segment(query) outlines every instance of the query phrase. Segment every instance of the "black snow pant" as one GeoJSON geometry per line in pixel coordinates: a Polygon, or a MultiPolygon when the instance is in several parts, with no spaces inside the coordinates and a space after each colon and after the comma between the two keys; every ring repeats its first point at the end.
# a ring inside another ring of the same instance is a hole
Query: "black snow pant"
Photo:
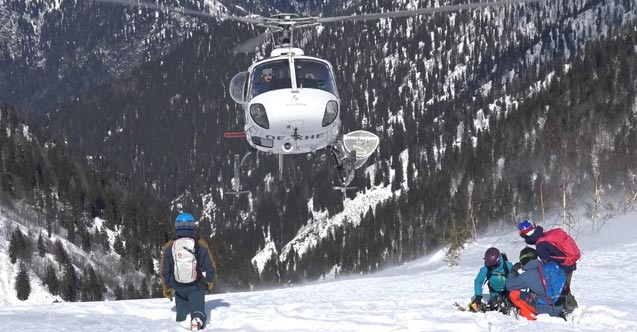
{"type": "Polygon", "coordinates": [[[571,286],[571,282],[573,271],[572,271],[566,275],[567,280],[569,287],[569,291],[567,295],[566,293],[566,299],[564,305],[566,309],[566,310],[571,311],[578,307],[578,304],[575,298],[572,294],[571,290],[572,290],[571,286]]]}
{"type": "Polygon", "coordinates": [[[196,317],[200,318],[204,325],[207,323],[207,316],[205,313],[205,301],[204,297],[205,293],[205,289],[201,283],[197,283],[194,285],[176,287],[175,291],[176,313],[176,321],[180,322],[185,320],[187,315],[190,314],[190,318],[192,319],[196,317]]]}

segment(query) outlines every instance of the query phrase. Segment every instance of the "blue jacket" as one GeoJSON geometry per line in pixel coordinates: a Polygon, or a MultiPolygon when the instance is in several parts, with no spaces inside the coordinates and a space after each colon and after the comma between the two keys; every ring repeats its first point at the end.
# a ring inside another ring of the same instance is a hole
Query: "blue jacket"
{"type": "Polygon", "coordinates": [[[539,269],[541,263],[538,259],[533,259],[523,266],[523,271],[518,275],[512,272],[506,282],[506,289],[510,291],[515,290],[527,290],[527,294],[531,295],[527,298],[527,302],[536,308],[538,314],[548,314],[552,316],[558,316],[561,312],[564,306],[560,305],[554,305],[538,304],[536,300],[537,298],[546,296],[539,269]]]}
{"type": "MultiPolygon", "coordinates": [[[[163,246],[162,255],[160,263],[161,279],[162,287],[170,289],[176,289],[181,286],[187,286],[182,284],[177,284],[174,278],[174,261],[172,255],[172,245],[175,240],[170,240],[163,246]]],[[[213,282],[215,278],[216,263],[215,262],[208,244],[205,240],[199,239],[197,242],[198,248],[197,252],[198,273],[200,277],[195,283],[201,282],[201,272],[205,272],[206,274],[205,278],[207,282],[213,282]]],[[[194,231],[189,232],[177,231],[175,239],[183,237],[195,237],[194,231]]]]}
{"type": "MultiPolygon", "coordinates": [[[[491,277],[488,282],[489,287],[490,291],[490,296],[493,297],[501,292],[505,290],[505,284],[506,280],[504,267],[505,261],[509,271],[513,270],[512,269],[512,263],[505,260],[501,254],[501,260],[500,265],[492,269],[492,273],[491,277]]],[[[483,286],[486,280],[488,273],[489,268],[485,265],[483,265],[475,279],[474,284],[475,296],[482,296],[483,286]]]]}
{"type": "Polygon", "coordinates": [[[544,236],[544,232],[542,226],[536,226],[534,233],[529,236],[525,238],[525,242],[530,245],[535,245],[537,254],[540,259],[544,262],[554,261],[568,274],[573,272],[576,268],[576,264],[571,266],[563,266],[563,259],[557,259],[553,257],[564,257],[565,255],[563,252],[553,245],[546,241],[541,242],[536,245],[537,240],[541,237],[544,236]]]}

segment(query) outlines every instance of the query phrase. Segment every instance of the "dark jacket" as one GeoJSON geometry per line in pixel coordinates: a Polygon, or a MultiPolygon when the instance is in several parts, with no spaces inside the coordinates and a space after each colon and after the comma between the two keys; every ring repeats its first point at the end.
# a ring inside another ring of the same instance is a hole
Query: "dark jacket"
{"type": "Polygon", "coordinates": [[[566,256],[563,252],[553,245],[545,241],[541,242],[536,245],[536,243],[539,238],[544,236],[544,232],[542,226],[536,226],[534,232],[529,236],[525,237],[525,242],[530,245],[535,245],[538,257],[544,262],[554,261],[568,274],[573,272],[576,268],[576,264],[571,266],[567,266],[563,265],[563,258],[555,258],[558,257],[562,257],[566,256]]]}
{"type": "Polygon", "coordinates": [[[560,305],[554,305],[538,304],[536,299],[542,297],[546,297],[546,293],[543,286],[539,268],[541,263],[538,259],[533,259],[523,266],[523,269],[520,274],[510,273],[506,283],[506,288],[508,291],[517,290],[528,290],[531,294],[527,301],[536,308],[538,314],[548,314],[552,316],[558,316],[561,312],[564,306],[560,305]]]}
{"type": "MultiPolygon", "coordinates": [[[[199,279],[195,283],[201,282],[203,276],[201,272],[205,272],[205,282],[213,282],[215,278],[216,263],[215,262],[208,243],[202,239],[198,239],[197,244],[198,248],[196,249],[198,273],[199,279]]],[[[162,287],[170,289],[175,289],[180,286],[185,286],[185,285],[177,283],[174,278],[174,261],[172,255],[172,245],[175,240],[170,240],[163,246],[160,264],[161,278],[162,287]]],[[[196,238],[195,237],[194,231],[188,231],[178,230],[176,233],[175,239],[186,237],[196,238]]]]}

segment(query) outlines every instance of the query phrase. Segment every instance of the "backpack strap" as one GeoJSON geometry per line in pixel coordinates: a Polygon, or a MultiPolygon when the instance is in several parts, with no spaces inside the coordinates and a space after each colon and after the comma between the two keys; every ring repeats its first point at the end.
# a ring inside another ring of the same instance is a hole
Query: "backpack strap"
{"type": "Polygon", "coordinates": [[[547,284],[542,272],[542,264],[539,264],[538,271],[539,275],[545,294],[545,299],[547,304],[553,306],[553,304],[548,295],[547,284]]]}
{"type": "MultiPolygon", "coordinates": [[[[496,292],[491,286],[489,282],[493,274],[493,267],[487,266],[487,275],[485,281],[487,284],[490,291],[491,292],[496,292]]],[[[507,265],[508,259],[506,254],[502,252],[503,261],[504,277],[507,278],[510,271],[507,265]]]]}
{"type": "Polygon", "coordinates": [[[170,240],[165,243],[163,247],[162,246],[161,257],[159,266],[160,276],[160,282],[162,286],[164,289],[168,289],[168,287],[166,281],[163,276],[162,271],[163,273],[164,260],[166,256],[166,252],[168,248],[172,247],[172,244],[174,240],[170,240]]]}

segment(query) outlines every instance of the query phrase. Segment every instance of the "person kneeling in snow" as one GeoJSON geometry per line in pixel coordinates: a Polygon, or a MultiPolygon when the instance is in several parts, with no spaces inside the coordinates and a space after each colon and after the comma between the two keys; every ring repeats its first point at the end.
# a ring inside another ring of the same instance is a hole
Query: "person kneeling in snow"
{"type": "Polygon", "coordinates": [[[189,314],[191,321],[191,330],[197,331],[203,329],[208,318],[205,313],[204,292],[213,288],[215,276],[216,265],[209,246],[205,240],[196,238],[195,229],[195,221],[192,215],[188,213],[180,213],[176,219],[175,225],[176,229],[175,238],[164,245],[160,264],[161,280],[164,296],[172,301],[174,294],[176,305],[176,322],[184,322],[189,314]]]}
{"type": "MultiPolygon", "coordinates": [[[[572,275],[577,266],[577,261],[581,258],[581,253],[574,239],[559,227],[546,231],[540,226],[535,225],[531,220],[526,220],[518,224],[519,235],[525,240],[526,244],[535,246],[539,258],[543,263],[554,262],[558,264],[566,274],[568,285],[571,286],[572,275]]],[[[564,305],[564,309],[568,314],[578,307],[578,303],[569,288],[564,305]]]]}
{"type": "Polygon", "coordinates": [[[536,250],[530,247],[526,247],[520,251],[520,262],[514,265],[510,275],[506,282],[506,287],[509,292],[509,298],[512,304],[520,310],[520,315],[530,320],[535,320],[537,314],[548,314],[552,316],[564,318],[563,309],[563,304],[568,288],[566,281],[566,275],[562,269],[554,262],[543,264],[538,258],[536,250]]]}
{"type": "Polygon", "coordinates": [[[507,293],[505,287],[505,283],[508,275],[512,268],[512,263],[507,260],[506,255],[501,253],[497,248],[493,247],[485,251],[484,263],[475,279],[474,286],[475,295],[469,307],[472,312],[491,310],[497,310],[507,314],[507,293]],[[486,282],[489,288],[490,297],[488,306],[482,302],[482,289],[486,282]]]}

